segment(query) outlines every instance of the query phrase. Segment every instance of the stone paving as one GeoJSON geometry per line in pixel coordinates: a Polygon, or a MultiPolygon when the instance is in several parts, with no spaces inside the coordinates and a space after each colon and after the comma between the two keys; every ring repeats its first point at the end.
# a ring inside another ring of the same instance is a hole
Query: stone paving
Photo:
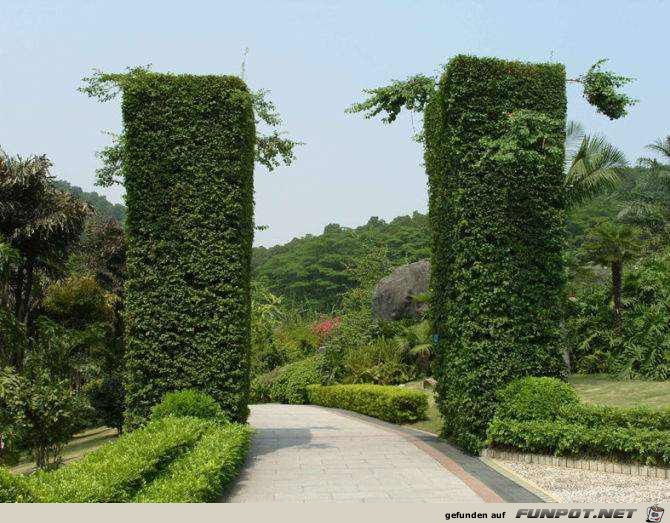
{"type": "Polygon", "coordinates": [[[460,479],[427,454],[400,434],[325,408],[307,405],[286,405],[268,404],[251,406],[250,423],[256,431],[246,465],[233,488],[222,500],[229,502],[481,502],[481,498],[460,479]]]}

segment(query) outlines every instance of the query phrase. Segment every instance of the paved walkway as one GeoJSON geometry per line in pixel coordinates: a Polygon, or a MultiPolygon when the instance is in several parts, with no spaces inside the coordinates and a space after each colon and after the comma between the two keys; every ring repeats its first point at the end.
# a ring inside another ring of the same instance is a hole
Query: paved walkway
{"type": "Polygon", "coordinates": [[[252,406],[249,422],[256,430],[247,463],[234,487],[222,500],[230,502],[459,502],[504,501],[499,496],[445,455],[406,433],[387,424],[336,410],[307,405],[286,405],[269,404],[252,406]]]}

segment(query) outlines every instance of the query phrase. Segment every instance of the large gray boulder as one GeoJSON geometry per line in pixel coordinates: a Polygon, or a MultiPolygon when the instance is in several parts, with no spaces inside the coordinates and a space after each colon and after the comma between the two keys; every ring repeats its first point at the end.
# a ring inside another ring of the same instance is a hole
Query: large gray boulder
{"type": "Polygon", "coordinates": [[[395,269],[392,274],[380,280],[374,288],[372,299],[372,311],[377,318],[388,321],[406,318],[416,318],[426,311],[428,304],[416,301],[412,298],[428,291],[430,279],[430,263],[427,259],[401,266],[395,269]]]}

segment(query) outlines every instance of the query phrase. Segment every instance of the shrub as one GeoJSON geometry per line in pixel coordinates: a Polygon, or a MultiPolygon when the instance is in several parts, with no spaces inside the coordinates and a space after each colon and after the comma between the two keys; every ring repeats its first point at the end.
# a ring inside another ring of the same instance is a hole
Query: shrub
{"type": "Polygon", "coordinates": [[[369,345],[361,346],[347,351],[344,356],[344,370],[346,374],[343,381],[353,383],[369,383],[385,385],[405,383],[412,380],[416,375],[415,371],[406,361],[408,354],[403,343],[397,340],[377,339],[369,345]]]}
{"type": "Polygon", "coordinates": [[[221,494],[226,486],[233,480],[244,461],[248,450],[252,431],[249,427],[237,424],[214,427],[203,435],[194,448],[173,462],[154,480],[139,491],[133,501],[138,502],[164,503],[209,502],[215,501],[221,494]]]}
{"type": "Polygon", "coordinates": [[[251,398],[254,402],[274,402],[294,404],[302,404],[307,402],[307,386],[313,384],[320,384],[323,380],[323,373],[322,369],[323,361],[321,357],[317,355],[280,367],[253,380],[251,398]]]}
{"type": "Polygon", "coordinates": [[[111,298],[97,282],[94,277],[84,276],[73,276],[54,283],[47,288],[43,302],[44,309],[49,317],[61,323],[68,328],[81,329],[93,323],[106,323],[112,321],[114,312],[110,302],[111,298]]]}
{"type": "Polygon", "coordinates": [[[500,403],[487,433],[489,445],[529,452],[549,453],[559,455],[590,455],[629,460],[647,464],[660,465],[670,465],[670,409],[656,410],[645,407],[627,408],[593,405],[581,403],[573,388],[568,384],[554,378],[524,378],[512,382],[499,392],[500,403]]]}
{"type": "Polygon", "coordinates": [[[94,381],[87,384],[86,390],[90,405],[94,409],[96,418],[104,425],[115,428],[121,434],[124,420],[125,393],[121,377],[114,375],[109,375],[94,381]]]}
{"type": "Polygon", "coordinates": [[[150,422],[145,427],[124,435],[114,442],[106,445],[78,461],[52,472],[41,472],[29,478],[28,485],[38,502],[128,502],[141,486],[150,481],[166,466],[193,446],[205,432],[215,425],[211,422],[194,418],[183,418],[169,417],[164,419],[150,422]]]}
{"type": "Polygon", "coordinates": [[[559,326],[564,275],[562,257],[564,208],[563,169],[566,102],[564,66],[557,64],[531,64],[494,59],[457,56],[450,61],[425,109],[425,161],[429,179],[429,211],[432,235],[433,320],[438,339],[437,354],[438,405],[445,419],[444,434],[468,451],[479,452],[495,408],[495,391],[516,377],[528,375],[559,375],[564,371],[559,348],[559,326]]]}
{"type": "Polygon", "coordinates": [[[568,422],[595,428],[606,426],[626,428],[634,428],[663,431],[670,431],[670,408],[660,409],[654,409],[647,407],[642,407],[625,408],[600,405],[581,404],[561,407],[557,417],[568,422]]]}
{"type": "Polygon", "coordinates": [[[12,367],[0,369],[0,438],[3,442],[0,446],[0,463],[12,464],[19,460],[22,437],[28,429],[28,423],[25,417],[25,401],[28,394],[29,382],[15,372],[12,367]]]}
{"type": "Polygon", "coordinates": [[[336,385],[326,386],[314,385],[307,388],[309,402],[316,405],[345,409],[374,417],[394,423],[411,423],[425,418],[427,407],[427,396],[423,392],[390,386],[374,385],[336,385]]]}
{"type": "Polygon", "coordinates": [[[589,455],[628,460],[650,465],[670,466],[670,432],[664,431],[607,426],[591,427],[566,422],[562,420],[550,421],[539,420],[531,421],[520,421],[495,418],[489,426],[487,443],[494,446],[534,453],[548,453],[558,455],[589,455]]]}
{"type": "Polygon", "coordinates": [[[1,467],[0,468],[0,503],[30,502],[33,501],[32,496],[25,483],[25,478],[22,476],[14,476],[7,470],[1,467]]]}
{"type": "Polygon", "coordinates": [[[166,393],[161,402],[153,407],[151,413],[151,419],[156,420],[171,416],[180,417],[190,416],[195,418],[216,420],[222,422],[226,422],[227,418],[218,404],[211,396],[202,392],[194,390],[184,390],[182,391],[166,393]]]}
{"type": "Polygon", "coordinates": [[[500,418],[529,421],[534,420],[552,420],[557,418],[561,409],[565,407],[568,410],[579,406],[581,401],[571,385],[555,378],[547,377],[528,377],[513,381],[498,393],[499,402],[495,415],[500,418]]]}
{"type": "Polygon", "coordinates": [[[67,381],[51,381],[49,377],[41,374],[34,376],[31,382],[7,369],[0,373],[0,421],[2,425],[3,438],[11,451],[20,447],[30,450],[39,468],[50,468],[59,464],[62,448],[83,425],[90,410],[88,404],[78,392],[72,390],[67,381]]]}
{"type": "Polygon", "coordinates": [[[127,424],[132,426],[149,415],[150,408],[169,391],[195,388],[211,395],[230,419],[241,421],[248,415],[250,323],[250,268],[253,231],[253,177],[255,127],[251,96],[243,81],[236,77],[159,74],[137,70],[118,81],[123,91],[124,148],[123,165],[128,213],[126,224],[128,240],[126,294],[126,392],[127,424]]]}

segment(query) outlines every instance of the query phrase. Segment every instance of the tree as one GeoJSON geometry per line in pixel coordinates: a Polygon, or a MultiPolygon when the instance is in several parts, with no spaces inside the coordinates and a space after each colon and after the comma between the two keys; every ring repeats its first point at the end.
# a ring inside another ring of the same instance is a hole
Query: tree
{"type": "Polygon", "coordinates": [[[616,335],[620,335],[622,326],[622,285],[624,264],[635,258],[639,253],[639,237],[636,229],[628,225],[609,222],[603,222],[592,230],[583,247],[584,256],[590,261],[611,268],[611,294],[613,302],[613,330],[616,335]]]}
{"type": "Polygon", "coordinates": [[[623,151],[608,143],[604,137],[598,136],[585,135],[580,125],[571,121],[566,128],[566,163],[564,187],[567,207],[571,208],[584,203],[596,196],[617,186],[620,180],[620,172],[628,165],[623,151]]]}
{"type": "Polygon", "coordinates": [[[638,225],[645,226],[653,230],[661,230],[666,224],[670,217],[670,135],[663,139],[659,139],[645,147],[661,158],[642,157],[637,161],[641,169],[636,172],[642,189],[632,194],[618,216],[619,220],[638,225]]]}
{"type": "MultiPolygon", "coordinates": [[[[66,193],[53,187],[49,170],[52,163],[44,156],[35,156],[25,159],[9,156],[0,150],[0,234],[12,248],[20,254],[21,260],[11,275],[6,306],[11,309],[17,321],[30,326],[31,313],[36,303],[36,297],[40,291],[36,286],[38,273],[51,277],[62,273],[69,250],[82,232],[84,221],[91,211],[89,205],[66,193]]],[[[14,361],[18,368],[22,364],[18,361],[14,361]]]]}

